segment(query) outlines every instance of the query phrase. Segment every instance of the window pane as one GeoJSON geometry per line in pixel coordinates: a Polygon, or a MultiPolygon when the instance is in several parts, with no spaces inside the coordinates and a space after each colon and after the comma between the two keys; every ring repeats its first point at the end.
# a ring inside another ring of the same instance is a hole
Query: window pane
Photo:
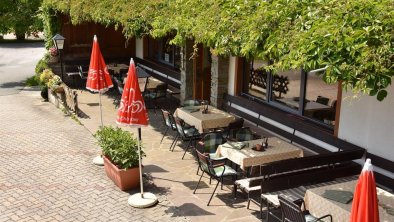
{"type": "Polygon", "coordinates": [[[266,96],[267,84],[266,79],[267,81],[267,74],[265,70],[263,68],[267,63],[267,62],[260,60],[254,60],[249,63],[249,73],[244,74],[246,83],[244,85],[244,92],[260,99],[266,100],[266,96]]]}
{"type": "Polygon", "coordinates": [[[177,46],[168,44],[172,38],[173,37],[166,37],[159,39],[154,39],[149,37],[148,39],[148,43],[149,51],[148,57],[157,61],[164,64],[172,66],[176,68],[180,68],[180,63],[181,59],[180,56],[180,52],[181,48],[177,46]]]}
{"type": "Polygon", "coordinates": [[[314,74],[310,74],[308,73],[307,77],[306,98],[306,102],[304,110],[304,115],[314,119],[331,125],[335,125],[335,116],[338,86],[337,84],[328,84],[323,81],[321,77],[314,74]]]}
{"type": "Polygon", "coordinates": [[[167,63],[173,63],[173,60],[174,46],[169,44],[170,38],[168,37],[166,37],[162,39],[162,49],[161,60],[162,60],[167,63]]]}
{"type": "Polygon", "coordinates": [[[278,102],[289,107],[298,111],[300,94],[301,76],[301,70],[288,70],[286,71],[280,71],[276,74],[273,75],[272,91],[272,95],[271,100],[278,102]]]}

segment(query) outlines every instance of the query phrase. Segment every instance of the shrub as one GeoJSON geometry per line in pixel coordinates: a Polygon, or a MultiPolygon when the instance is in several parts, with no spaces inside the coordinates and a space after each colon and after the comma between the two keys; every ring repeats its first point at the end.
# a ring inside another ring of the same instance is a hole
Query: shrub
{"type": "Polygon", "coordinates": [[[50,79],[47,84],[48,88],[51,88],[49,89],[53,90],[62,83],[61,78],[59,76],[55,75],[56,76],[52,76],[54,77],[50,79]]]}
{"type": "Polygon", "coordinates": [[[26,86],[36,86],[41,85],[40,82],[40,80],[38,76],[36,75],[33,76],[28,78],[27,77],[26,84],[25,82],[26,86]]]}
{"type": "MultiPolygon", "coordinates": [[[[137,140],[134,138],[132,133],[125,131],[118,127],[114,128],[111,126],[105,126],[98,130],[94,136],[98,139],[98,143],[102,149],[104,155],[115,165],[120,169],[127,169],[135,167],[139,165],[137,140]]],[[[144,155],[143,151],[141,151],[141,155],[144,155]]]]}
{"type": "Polygon", "coordinates": [[[39,61],[36,66],[35,69],[35,71],[36,75],[40,75],[43,71],[44,70],[49,68],[48,63],[48,56],[43,56],[45,57],[40,60],[39,61]]]}
{"type": "Polygon", "coordinates": [[[44,69],[40,75],[39,78],[40,82],[44,85],[46,85],[49,81],[50,79],[54,77],[54,74],[51,69],[44,69]]]}

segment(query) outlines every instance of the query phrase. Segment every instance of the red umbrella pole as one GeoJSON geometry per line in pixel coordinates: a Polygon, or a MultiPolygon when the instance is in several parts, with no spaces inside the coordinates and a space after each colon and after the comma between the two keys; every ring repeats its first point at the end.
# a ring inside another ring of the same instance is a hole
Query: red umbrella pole
{"type": "Polygon", "coordinates": [[[101,94],[101,91],[99,91],[99,99],[100,113],[101,123],[101,127],[103,127],[103,123],[102,110],[101,94]]]}
{"type": "Polygon", "coordinates": [[[139,161],[139,165],[140,187],[141,198],[145,198],[143,196],[144,191],[143,190],[142,171],[141,156],[140,142],[141,140],[141,128],[138,128],[138,149],[139,161]]]}

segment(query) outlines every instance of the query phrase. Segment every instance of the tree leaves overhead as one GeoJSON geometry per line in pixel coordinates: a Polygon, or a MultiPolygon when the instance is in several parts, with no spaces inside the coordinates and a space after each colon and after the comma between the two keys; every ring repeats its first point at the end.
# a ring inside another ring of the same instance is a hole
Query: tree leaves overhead
{"type": "Polygon", "coordinates": [[[214,53],[220,55],[231,55],[269,59],[273,61],[272,69],[302,68],[309,70],[328,66],[327,72],[321,77],[328,83],[342,81],[343,86],[355,91],[377,96],[379,100],[387,95],[385,90],[391,83],[391,79],[394,74],[393,68],[394,54],[394,2],[390,0],[350,0],[346,1],[336,0],[253,0],[150,0],[140,1],[118,0],[44,0],[44,4],[71,16],[73,22],[92,21],[106,25],[111,24],[122,27],[126,37],[149,35],[156,37],[162,37],[168,34],[174,34],[172,44],[181,44],[188,38],[212,48],[214,53]]]}

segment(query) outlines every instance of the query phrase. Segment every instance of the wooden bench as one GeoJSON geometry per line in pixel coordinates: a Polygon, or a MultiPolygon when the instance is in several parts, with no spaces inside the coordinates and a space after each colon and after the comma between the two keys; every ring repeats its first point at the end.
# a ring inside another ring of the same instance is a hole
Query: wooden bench
{"type": "MultiPolygon", "coordinates": [[[[282,192],[286,194],[293,193],[297,193],[303,196],[305,192],[297,187],[308,185],[332,181],[338,178],[359,174],[361,169],[360,165],[353,162],[354,160],[363,158],[365,151],[364,149],[356,149],[352,150],[327,153],[299,158],[276,161],[260,166],[260,176],[258,177],[242,179],[235,182],[236,188],[239,188],[248,195],[248,208],[252,199],[250,197],[251,192],[261,191],[260,203],[261,213],[262,215],[262,202],[265,201],[267,208],[267,218],[271,214],[270,209],[271,205],[277,209],[278,205],[277,194],[282,192]]],[[[298,194],[295,199],[300,197],[298,194]]]]}

